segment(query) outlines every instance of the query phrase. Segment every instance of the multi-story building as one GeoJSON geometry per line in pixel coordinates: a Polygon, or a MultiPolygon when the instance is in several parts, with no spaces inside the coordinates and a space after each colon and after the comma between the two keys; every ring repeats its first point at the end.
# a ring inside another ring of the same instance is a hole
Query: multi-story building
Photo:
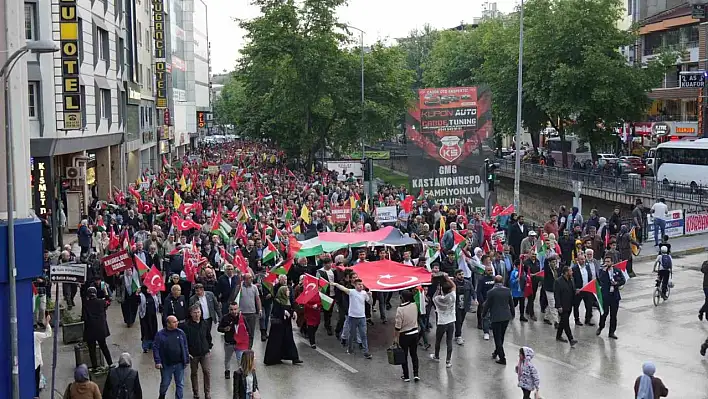
{"type": "Polygon", "coordinates": [[[60,43],[61,51],[52,55],[30,55],[27,59],[28,101],[27,112],[34,176],[42,169],[45,184],[33,187],[35,210],[42,214],[48,209],[37,200],[44,195],[60,197],[69,226],[76,226],[86,213],[93,197],[107,197],[112,186],[123,186],[122,161],[122,146],[126,126],[125,87],[126,65],[122,50],[125,40],[124,2],[109,0],[40,1],[28,0],[25,4],[25,34],[27,39],[52,39],[60,43]]]}
{"type": "Polygon", "coordinates": [[[640,37],[634,52],[634,59],[646,63],[666,50],[676,51],[678,55],[675,66],[666,73],[660,86],[651,91],[649,95],[653,101],[644,120],[634,122],[635,142],[640,136],[643,145],[653,145],[664,140],[675,140],[702,136],[699,126],[701,104],[699,88],[681,88],[679,82],[681,72],[702,70],[701,60],[705,59],[706,24],[692,16],[692,5],[682,1],[667,0],[657,1],[637,0],[628,5],[628,13],[638,21],[640,37]]]}
{"type": "Polygon", "coordinates": [[[128,183],[136,181],[146,170],[155,171],[159,167],[158,159],[155,120],[153,56],[153,6],[151,0],[126,0],[126,34],[127,40],[126,53],[131,65],[131,73],[128,79],[127,118],[128,122],[125,137],[126,175],[128,183]]]}

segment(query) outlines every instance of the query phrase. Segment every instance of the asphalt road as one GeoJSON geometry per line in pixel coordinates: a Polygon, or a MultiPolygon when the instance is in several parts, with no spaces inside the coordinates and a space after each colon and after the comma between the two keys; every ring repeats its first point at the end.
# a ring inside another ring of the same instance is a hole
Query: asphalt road
{"type": "MultiPolygon", "coordinates": [[[[578,345],[573,349],[554,340],[555,330],[539,321],[521,324],[518,319],[511,323],[506,338],[508,355],[515,353],[520,345],[532,347],[536,353],[534,361],[540,373],[543,398],[632,398],[634,379],[641,373],[641,363],[651,359],[657,366],[657,375],[668,385],[670,398],[708,398],[708,359],[699,357],[698,348],[708,334],[708,321],[699,322],[696,314],[703,301],[701,263],[708,258],[705,253],[674,259],[674,288],[669,300],[656,307],[651,303],[655,277],[651,272],[653,261],[634,265],[639,276],[631,280],[623,290],[616,341],[607,337],[607,330],[599,337],[595,335],[595,327],[572,326],[578,345]]],[[[312,350],[303,339],[295,338],[303,365],[286,364],[266,367],[261,363],[265,347],[257,337],[255,346],[259,384],[264,398],[358,399],[362,397],[398,398],[426,398],[452,395],[463,398],[520,398],[512,354],[506,367],[495,364],[490,358],[494,341],[484,341],[473,314],[468,314],[464,328],[465,346],[454,345],[451,369],[431,361],[423,350],[419,347],[421,383],[402,383],[400,367],[388,365],[385,350],[392,341],[392,323],[383,326],[374,316],[376,325],[368,329],[373,360],[366,360],[360,355],[347,355],[335,339],[326,335],[322,327],[318,333],[318,350],[312,350]]],[[[157,397],[159,374],[154,367],[151,353],[143,354],[140,347],[138,322],[131,330],[122,325],[119,306],[110,306],[109,313],[111,336],[108,344],[115,359],[124,350],[133,354],[134,367],[139,370],[145,397],[157,397]]],[[[231,398],[231,380],[224,381],[222,340],[214,327],[215,345],[212,355],[212,398],[231,398]]],[[[61,393],[73,377],[73,347],[60,345],[57,372],[57,389],[61,393]]],[[[51,342],[44,343],[45,376],[51,376],[51,342]]],[[[191,398],[191,384],[187,372],[184,397],[191,398]]],[[[49,399],[49,391],[43,391],[41,397],[49,399]]],[[[395,308],[389,311],[389,319],[393,318],[395,308]]]]}

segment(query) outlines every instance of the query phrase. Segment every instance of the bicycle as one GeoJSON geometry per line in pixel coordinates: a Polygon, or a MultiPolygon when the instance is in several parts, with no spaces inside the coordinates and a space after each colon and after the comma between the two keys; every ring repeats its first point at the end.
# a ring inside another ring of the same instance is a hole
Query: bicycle
{"type": "Polygon", "coordinates": [[[658,306],[661,299],[665,301],[669,299],[670,293],[673,286],[673,282],[671,281],[672,273],[671,271],[669,283],[667,284],[666,297],[662,298],[661,289],[661,279],[657,277],[654,291],[653,296],[653,302],[654,306],[658,306]]]}

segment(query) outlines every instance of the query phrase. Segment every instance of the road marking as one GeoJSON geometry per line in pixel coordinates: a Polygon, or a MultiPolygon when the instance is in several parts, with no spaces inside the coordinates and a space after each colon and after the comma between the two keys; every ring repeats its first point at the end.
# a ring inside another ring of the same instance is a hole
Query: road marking
{"type": "MultiPolygon", "coordinates": [[[[344,362],[333,355],[322,349],[318,347],[315,351],[327,358],[348,371],[352,373],[358,373],[358,371],[344,362]]],[[[302,343],[307,345],[309,348],[309,342],[302,338],[298,336],[296,340],[302,343]]]]}

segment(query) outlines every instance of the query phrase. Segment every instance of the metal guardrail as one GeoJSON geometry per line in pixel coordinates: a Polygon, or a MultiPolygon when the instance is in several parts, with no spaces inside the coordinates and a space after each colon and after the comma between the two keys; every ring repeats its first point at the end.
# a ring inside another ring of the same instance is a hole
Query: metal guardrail
{"type": "MultiPolygon", "coordinates": [[[[619,176],[606,174],[598,174],[563,168],[543,166],[522,161],[521,168],[522,177],[533,179],[538,184],[553,187],[567,187],[567,191],[572,191],[574,182],[577,181],[582,182],[582,187],[610,192],[623,193],[657,199],[662,198],[671,201],[701,206],[708,206],[708,186],[693,186],[677,183],[665,184],[657,181],[652,177],[644,177],[637,175],[623,175],[619,176]]],[[[499,173],[513,177],[515,168],[514,161],[505,159],[495,159],[500,164],[499,173]]]]}

